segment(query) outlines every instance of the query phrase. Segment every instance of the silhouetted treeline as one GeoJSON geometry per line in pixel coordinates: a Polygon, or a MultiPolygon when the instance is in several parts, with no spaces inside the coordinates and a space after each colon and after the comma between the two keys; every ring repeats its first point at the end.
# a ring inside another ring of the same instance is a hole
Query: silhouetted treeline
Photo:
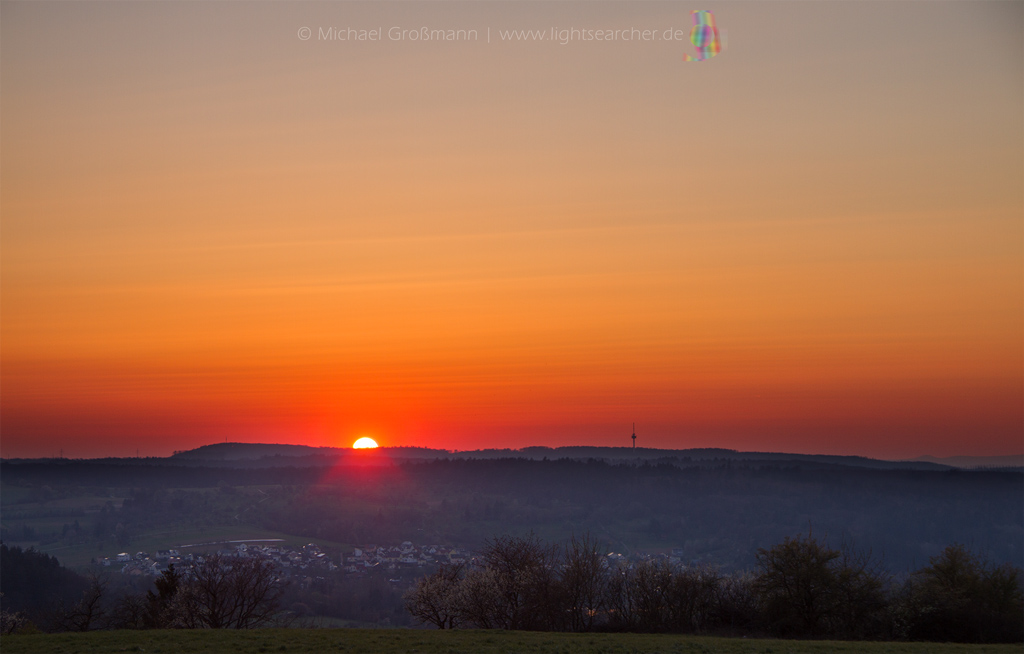
{"type": "Polygon", "coordinates": [[[206,628],[217,629],[240,629],[289,625],[294,615],[281,609],[286,586],[276,565],[265,559],[214,554],[199,558],[181,572],[172,565],[156,578],[151,588],[144,593],[133,592],[121,576],[91,574],[86,578],[64,568],[52,557],[3,545],[0,553],[3,569],[3,594],[0,610],[0,629],[4,633],[40,629],[47,631],[88,631],[106,629],[206,628]]]}
{"type": "Polygon", "coordinates": [[[278,569],[265,560],[217,556],[204,557],[201,564],[178,569],[172,566],[154,579],[112,573],[81,575],[60,565],[55,558],[34,551],[3,545],[0,551],[0,633],[38,630],[52,632],[122,629],[185,628],[248,628],[272,625],[322,626],[332,619],[343,620],[345,624],[408,626],[412,620],[403,607],[402,595],[415,579],[415,570],[354,577],[335,572],[293,583],[283,583],[278,569]]]}
{"type": "Polygon", "coordinates": [[[791,638],[926,640],[966,642],[1024,642],[1024,593],[1020,568],[988,564],[960,545],[949,546],[906,579],[898,582],[868,555],[848,547],[833,548],[812,536],[789,538],[771,548],[758,550],[754,572],[725,575],[708,566],[687,567],[652,559],[629,564],[611,563],[592,538],[572,539],[562,548],[548,545],[532,535],[527,537],[501,536],[486,543],[479,566],[449,565],[422,579],[406,595],[406,607],[416,619],[442,629],[464,627],[558,631],[619,631],[738,635],[769,635],[791,638]]]}
{"type": "Polygon", "coordinates": [[[54,488],[62,486],[132,488],[216,487],[221,481],[233,486],[264,484],[304,484],[310,481],[310,469],[297,467],[245,468],[171,465],[162,459],[149,463],[144,460],[122,460],[118,463],[86,460],[63,460],[18,462],[0,461],[0,471],[6,483],[44,485],[54,488]]]}
{"type": "Polygon", "coordinates": [[[56,558],[31,549],[25,550],[0,543],[0,593],[0,610],[22,613],[26,618],[40,625],[50,619],[55,608],[61,602],[72,603],[89,587],[88,579],[63,567],[56,558]]]}
{"type": "Polygon", "coordinates": [[[709,566],[671,564],[667,558],[630,561],[608,556],[593,537],[574,538],[559,547],[532,537],[501,536],[487,541],[475,566],[446,566],[413,582],[376,575],[353,578],[334,573],[305,583],[284,584],[270,561],[243,557],[211,555],[180,571],[172,567],[151,582],[119,575],[83,577],[62,568],[52,556],[0,545],[3,631],[40,627],[48,631],[171,628],[248,628],[272,625],[319,626],[326,615],[382,624],[404,625],[410,616],[442,628],[467,627],[562,631],[628,631],[811,638],[1002,642],[1024,642],[1024,595],[1020,568],[990,563],[959,544],[947,547],[911,574],[894,578],[877,559],[846,545],[835,547],[812,536],[788,538],[772,547],[757,549],[753,570],[728,574],[709,566]],[[402,612],[399,594],[412,583],[404,601],[409,613],[402,612]]]}

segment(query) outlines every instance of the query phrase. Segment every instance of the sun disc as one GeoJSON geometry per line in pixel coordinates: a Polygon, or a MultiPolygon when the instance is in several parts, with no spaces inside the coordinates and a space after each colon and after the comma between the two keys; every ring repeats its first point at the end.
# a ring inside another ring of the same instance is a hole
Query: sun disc
{"type": "Polygon", "coordinates": [[[352,447],[356,449],[378,448],[378,444],[372,438],[366,437],[361,437],[355,441],[352,447]]]}

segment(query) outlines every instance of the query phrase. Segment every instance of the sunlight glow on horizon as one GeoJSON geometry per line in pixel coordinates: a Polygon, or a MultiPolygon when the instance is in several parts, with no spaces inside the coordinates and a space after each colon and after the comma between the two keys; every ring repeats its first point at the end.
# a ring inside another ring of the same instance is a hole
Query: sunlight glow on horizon
{"type": "Polygon", "coordinates": [[[690,35],[693,9],[670,1],[582,3],[261,3],[71,3],[4,3],[1,25],[0,236],[0,453],[5,457],[134,455],[139,445],[167,453],[225,439],[346,447],[351,434],[374,434],[385,446],[469,449],[629,444],[631,422],[643,422],[643,446],[850,454],[887,458],[1021,453],[1024,449],[1024,237],[1019,180],[1024,179],[1024,3],[758,3],[716,3],[714,24],[732,35],[729,48],[698,64],[681,61],[692,41],[528,43],[301,41],[295,30],[304,25],[387,26],[397,16],[416,24],[476,28],[563,26],[679,28],[690,35]],[[986,35],[985,57],[948,57],[966,33],[986,35]]]}
{"type": "Polygon", "coordinates": [[[353,449],[371,449],[379,447],[376,441],[369,437],[361,437],[355,441],[353,445],[353,449]]]}

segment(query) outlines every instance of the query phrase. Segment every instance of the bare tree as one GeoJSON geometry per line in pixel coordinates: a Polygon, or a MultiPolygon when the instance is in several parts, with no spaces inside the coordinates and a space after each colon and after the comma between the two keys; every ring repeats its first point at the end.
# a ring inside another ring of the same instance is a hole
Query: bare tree
{"type": "Polygon", "coordinates": [[[631,578],[633,598],[638,625],[643,631],[652,632],[664,631],[671,627],[671,593],[673,571],[667,561],[644,560],[636,565],[631,578]]]}
{"type": "Polygon", "coordinates": [[[574,535],[565,547],[563,564],[559,579],[569,614],[570,628],[574,631],[588,631],[592,630],[598,617],[605,612],[605,601],[608,582],[608,573],[606,561],[594,538],[587,534],[578,539],[574,535]]]}
{"type": "Polygon", "coordinates": [[[840,555],[836,560],[834,597],[835,605],[831,622],[831,630],[833,634],[845,640],[863,638],[883,632],[887,605],[886,586],[890,580],[881,563],[873,559],[870,551],[862,551],[855,549],[852,543],[844,542],[840,549],[840,555]]]}
{"type": "Polygon", "coordinates": [[[103,603],[107,585],[107,580],[93,573],[89,578],[89,585],[83,593],[81,599],[70,607],[61,602],[58,606],[54,619],[57,629],[61,631],[88,631],[105,627],[106,610],[103,603]]]}
{"type": "Polygon", "coordinates": [[[610,623],[616,629],[652,632],[667,631],[692,633],[708,631],[716,619],[722,577],[709,568],[681,568],[673,566],[666,561],[645,560],[629,568],[618,568],[611,573],[607,593],[610,623]]]}
{"type": "Polygon", "coordinates": [[[113,609],[109,627],[116,629],[145,629],[149,627],[148,620],[148,604],[144,596],[133,594],[126,594],[118,600],[113,609]]]}
{"type": "Polygon", "coordinates": [[[669,610],[668,625],[672,631],[686,633],[703,633],[711,627],[722,577],[708,566],[675,568],[672,573],[670,586],[668,592],[668,606],[669,610]]]}
{"type": "Polygon", "coordinates": [[[754,576],[748,572],[721,577],[719,581],[714,612],[715,616],[714,621],[718,628],[726,630],[729,635],[735,635],[738,631],[748,633],[753,631],[759,619],[761,609],[754,588],[754,576]]]}
{"type": "Polygon", "coordinates": [[[1024,572],[1010,565],[994,566],[960,544],[946,546],[942,552],[930,558],[930,564],[914,572],[905,589],[905,602],[909,601],[908,622],[909,638],[958,642],[1021,642],[1024,638],[1024,572]]]}
{"type": "Polygon", "coordinates": [[[557,623],[561,617],[557,609],[556,590],[554,570],[556,557],[554,548],[545,545],[537,536],[531,534],[525,538],[507,535],[497,537],[487,542],[482,553],[486,567],[492,571],[497,592],[497,605],[493,617],[494,626],[499,628],[533,630],[558,628],[557,623]]]}
{"type": "Polygon", "coordinates": [[[462,580],[464,564],[445,565],[433,574],[419,579],[414,587],[407,592],[404,598],[406,608],[414,618],[424,623],[430,623],[441,629],[455,628],[461,620],[459,585],[462,580]]]}
{"type": "Polygon", "coordinates": [[[226,628],[243,629],[263,627],[273,623],[279,611],[285,584],[278,577],[274,564],[270,561],[253,557],[234,557],[214,555],[194,566],[189,577],[175,594],[169,608],[173,617],[172,625],[189,628],[226,628]]]}
{"type": "Polygon", "coordinates": [[[609,574],[606,596],[606,604],[608,609],[609,623],[612,628],[623,631],[631,631],[636,629],[638,624],[637,599],[636,588],[634,582],[634,571],[627,567],[616,567],[609,574]]]}
{"type": "Polygon", "coordinates": [[[457,592],[457,603],[460,614],[465,623],[484,629],[506,628],[499,621],[502,615],[503,599],[500,588],[498,576],[494,570],[489,568],[476,568],[468,571],[460,583],[457,592]]]}
{"type": "Polygon", "coordinates": [[[769,549],[760,549],[757,554],[758,570],[754,587],[762,603],[764,617],[770,630],[779,635],[814,637],[829,636],[844,638],[860,638],[885,631],[887,599],[885,588],[886,578],[879,563],[873,561],[869,552],[859,552],[847,543],[837,550],[809,534],[805,537],[789,538],[769,549]]]}
{"type": "Polygon", "coordinates": [[[809,535],[805,537],[789,538],[769,549],[758,549],[757,556],[758,574],[755,582],[757,591],[764,603],[765,615],[772,631],[781,636],[800,636],[819,637],[823,633],[835,602],[834,591],[836,586],[835,563],[841,553],[809,535]]]}

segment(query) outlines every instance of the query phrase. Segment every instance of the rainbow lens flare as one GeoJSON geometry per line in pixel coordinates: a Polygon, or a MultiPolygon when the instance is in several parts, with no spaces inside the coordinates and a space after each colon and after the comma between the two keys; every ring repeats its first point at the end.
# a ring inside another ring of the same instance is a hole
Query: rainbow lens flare
{"type": "Polygon", "coordinates": [[[710,58],[721,52],[722,46],[721,38],[713,13],[709,10],[693,10],[691,14],[694,25],[691,31],[690,40],[698,52],[698,56],[684,55],[684,61],[702,61],[710,58]]]}

